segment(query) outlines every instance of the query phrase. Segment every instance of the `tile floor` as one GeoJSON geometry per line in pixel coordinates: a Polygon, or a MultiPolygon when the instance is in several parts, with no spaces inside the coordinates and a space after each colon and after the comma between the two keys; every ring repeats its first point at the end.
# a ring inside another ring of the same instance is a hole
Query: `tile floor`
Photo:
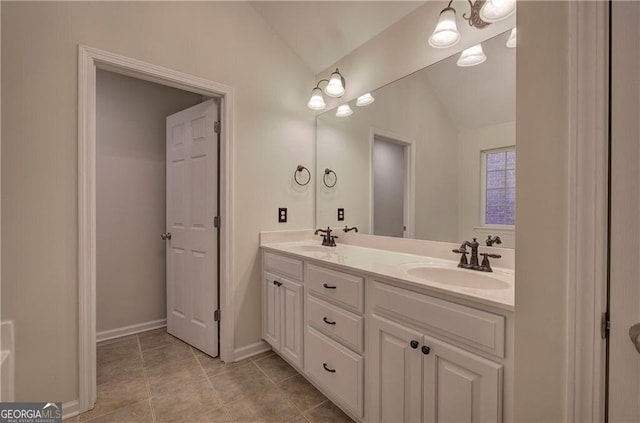
{"type": "Polygon", "coordinates": [[[112,422],[132,423],[163,422],[245,422],[348,423],[352,421],[274,352],[267,352],[240,362],[227,364],[206,355],[168,334],[164,328],[97,344],[97,401],[94,409],[66,421],[99,423],[112,422]]]}

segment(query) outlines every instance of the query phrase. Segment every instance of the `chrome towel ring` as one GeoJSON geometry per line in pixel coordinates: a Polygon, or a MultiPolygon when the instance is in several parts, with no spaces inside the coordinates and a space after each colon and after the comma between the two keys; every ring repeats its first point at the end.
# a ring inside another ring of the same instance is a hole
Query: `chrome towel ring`
{"type": "Polygon", "coordinates": [[[309,169],[308,169],[302,165],[298,165],[295,171],[294,172],[294,179],[297,184],[301,186],[305,186],[306,185],[310,182],[311,176],[309,169]],[[306,182],[302,182],[298,179],[299,173],[301,173],[305,171],[307,172],[306,182]]]}
{"type": "Polygon", "coordinates": [[[337,174],[332,170],[328,168],[326,168],[324,172],[323,181],[324,185],[329,188],[333,188],[336,185],[337,181],[337,174]],[[333,184],[331,184],[327,182],[327,178],[330,174],[334,175],[333,179],[333,184]]]}

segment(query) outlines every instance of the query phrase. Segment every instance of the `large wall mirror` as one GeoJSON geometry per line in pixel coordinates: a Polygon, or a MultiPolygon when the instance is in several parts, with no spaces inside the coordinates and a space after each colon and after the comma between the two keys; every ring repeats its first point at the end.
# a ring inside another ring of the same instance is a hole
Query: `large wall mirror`
{"type": "Polygon", "coordinates": [[[366,106],[356,106],[355,100],[349,103],[354,113],[346,117],[337,117],[335,108],[317,117],[317,227],[333,227],[356,226],[360,233],[453,242],[476,237],[481,241],[489,235],[499,235],[504,243],[500,247],[514,248],[515,238],[515,49],[506,46],[509,31],[481,43],[487,58],[484,63],[469,67],[458,66],[459,53],[371,92],[376,101],[366,106]],[[338,208],[344,211],[343,221],[339,217],[338,208]]]}

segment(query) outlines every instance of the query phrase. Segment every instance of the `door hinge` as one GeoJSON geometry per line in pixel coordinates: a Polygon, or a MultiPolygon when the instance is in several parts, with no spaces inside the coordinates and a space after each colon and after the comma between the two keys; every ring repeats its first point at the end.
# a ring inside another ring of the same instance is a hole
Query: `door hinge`
{"type": "Polygon", "coordinates": [[[610,331],[611,322],[610,321],[608,312],[603,312],[601,318],[601,335],[602,339],[607,339],[609,335],[610,331]]]}
{"type": "Polygon", "coordinates": [[[218,309],[214,311],[214,322],[219,322],[220,320],[220,310],[218,309]]]}
{"type": "Polygon", "coordinates": [[[216,228],[220,228],[221,224],[221,220],[220,216],[215,216],[214,219],[214,227],[216,228]]]}
{"type": "Polygon", "coordinates": [[[219,121],[215,121],[214,124],[214,132],[218,134],[222,133],[221,132],[221,125],[219,121]]]}

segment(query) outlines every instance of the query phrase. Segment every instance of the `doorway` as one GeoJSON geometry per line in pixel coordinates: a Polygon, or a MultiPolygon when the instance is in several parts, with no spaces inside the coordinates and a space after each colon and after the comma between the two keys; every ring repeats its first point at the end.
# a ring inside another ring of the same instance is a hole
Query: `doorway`
{"type": "Polygon", "coordinates": [[[370,212],[370,225],[373,235],[410,238],[414,237],[414,222],[415,194],[413,182],[414,178],[414,141],[400,136],[372,128],[370,143],[370,171],[371,175],[370,212]]]}
{"type": "Polygon", "coordinates": [[[151,64],[81,45],[79,49],[79,105],[78,164],[79,248],[78,253],[79,275],[79,391],[78,412],[83,412],[92,408],[96,400],[96,202],[96,76],[98,68],[213,98],[219,98],[220,122],[220,137],[219,222],[220,258],[219,262],[220,298],[220,353],[222,361],[229,362],[234,360],[233,279],[231,269],[233,246],[232,227],[233,207],[231,194],[232,180],[233,120],[233,91],[231,87],[151,64]]]}

